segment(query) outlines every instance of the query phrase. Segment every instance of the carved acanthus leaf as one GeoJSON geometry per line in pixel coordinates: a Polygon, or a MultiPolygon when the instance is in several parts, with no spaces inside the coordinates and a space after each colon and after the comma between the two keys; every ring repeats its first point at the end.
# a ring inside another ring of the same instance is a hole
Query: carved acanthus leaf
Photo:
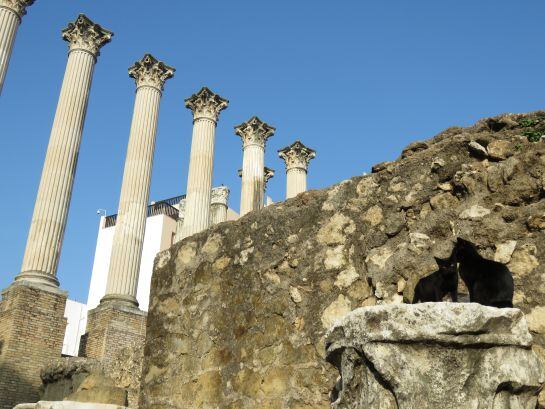
{"type": "Polygon", "coordinates": [[[266,140],[273,135],[276,129],[275,128],[260,120],[257,116],[254,116],[247,121],[235,127],[235,133],[241,137],[243,142],[243,147],[251,145],[257,145],[265,148],[266,140]]]}
{"type": "Polygon", "coordinates": [[[17,14],[21,19],[26,13],[26,8],[32,5],[35,0],[0,0],[0,8],[7,8],[11,10],[17,14]]]}
{"type": "Polygon", "coordinates": [[[96,56],[100,54],[100,48],[111,40],[113,32],[105,29],[91,20],[83,14],[80,14],[74,23],[69,23],[67,28],[62,31],[62,38],[70,43],[70,50],[84,50],[96,56]]]}
{"type": "Polygon", "coordinates": [[[193,111],[194,117],[195,119],[203,117],[210,119],[216,122],[219,116],[220,112],[228,106],[229,102],[228,100],[223,98],[216,94],[206,87],[203,87],[200,91],[194,94],[185,100],[185,106],[193,111]]]}
{"type": "Polygon", "coordinates": [[[145,54],[141,60],[136,62],[133,66],[129,68],[129,76],[135,79],[137,88],[144,86],[150,86],[162,91],[165,83],[169,78],[173,77],[175,70],[173,67],[168,66],[155,58],[150,54],[145,54]]]}
{"type": "Polygon", "coordinates": [[[264,169],[264,176],[265,186],[269,180],[270,179],[275,176],[275,172],[273,169],[266,167],[264,169]]]}
{"type": "Polygon", "coordinates": [[[303,169],[306,171],[308,168],[309,161],[316,156],[316,152],[302,144],[300,141],[297,141],[292,144],[278,151],[279,153],[279,157],[285,161],[287,170],[298,168],[303,169]]]}

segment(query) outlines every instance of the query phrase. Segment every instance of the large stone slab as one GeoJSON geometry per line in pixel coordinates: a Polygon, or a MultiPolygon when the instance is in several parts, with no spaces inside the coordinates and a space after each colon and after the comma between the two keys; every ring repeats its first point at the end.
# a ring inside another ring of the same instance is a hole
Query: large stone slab
{"type": "Polygon", "coordinates": [[[500,309],[473,304],[437,303],[364,307],[351,312],[327,334],[327,359],[338,368],[341,377],[331,395],[332,408],[369,409],[458,409],[462,408],[521,409],[535,409],[539,392],[545,380],[544,367],[531,348],[531,338],[524,315],[518,309],[500,309]]]}

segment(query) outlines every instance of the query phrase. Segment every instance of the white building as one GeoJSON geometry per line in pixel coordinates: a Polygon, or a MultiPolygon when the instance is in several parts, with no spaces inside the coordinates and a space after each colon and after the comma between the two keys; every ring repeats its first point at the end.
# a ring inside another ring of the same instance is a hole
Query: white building
{"type": "Polygon", "coordinates": [[[87,305],[68,299],[66,303],[65,311],[64,315],[67,320],[67,325],[64,338],[62,352],[63,355],[74,356],[78,356],[80,336],[84,334],[86,328],[87,314],[87,305]]]}
{"type": "MultiPolygon", "coordinates": [[[[68,320],[62,352],[66,355],[77,355],[79,348],[79,340],[86,330],[87,311],[96,307],[105,293],[114,233],[117,215],[111,215],[100,218],[97,240],[88,297],[86,305],[70,300],[66,303],[65,316],[68,320]]],[[[148,311],[151,279],[154,259],[157,253],[170,247],[173,243],[176,230],[179,202],[186,197],[183,195],[151,203],[148,207],[148,211],[137,292],[137,299],[141,310],[148,311]]],[[[239,214],[228,207],[227,220],[236,220],[239,214]]]]}

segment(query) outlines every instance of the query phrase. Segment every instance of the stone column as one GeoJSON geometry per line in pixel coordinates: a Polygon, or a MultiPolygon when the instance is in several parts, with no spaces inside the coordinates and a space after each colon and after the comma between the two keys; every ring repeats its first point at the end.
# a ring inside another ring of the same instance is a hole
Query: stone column
{"type": "Polygon", "coordinates": [[[275,175],[275,171],[271,168],[265,167],[264,170],[264,180],[263,197],[262,202],[264,207],[268,205],[268,204],[266,200],[266,193],[268,181],[275,175]]]}
{"type": "Polygon", "coordinates": [[[142,59],[134,64],[129,70],[129,76],[135,79],[136,85],[136,94],[132,121],[126,158],[117,219],[113,241],[106,292],[100,303],[109,301],[138,306],[136,295],[145,229],[155,143],[160,101],[165,81],[173,76],[174,69],[159,61],[147,53],[142,59]]]}
{"type": "Polygon", "coordinates": [[[274,134],[275,128],[262,121],[255,116],[234,128],[236,133],[242,138],[243,146],[243,159],[240,216],[244,215],[251,211],[259,209],[263,207],[264,174],[264,152],[267,139],[274,134]]]}
{"type": "Polygon", "coordinates": [[[69,207],[82,133],[94,68],[100,48],[110,40],[113,33],[104,29],[81,13],[74,23],[70,23],[62,32],[62,38],[70,43],[68,61],[52,128],[28,237],[21,272],[16,279],[42,283],[58,287],[59,283],[56,276],[69,207]]]}
{"type": "Polygon", "coordinates": [[[186,107],[192,110],[194,115],[193,130],[187,187],[186,210],[185,217],[182,229],[181,237],[185,238],[208,228],[210,224],[210,213],[215,133],[217,122],[220,112],[228,106],[229,101],[212,92],[204,86],[200,91],[184,101],[186,107]]]}
{"type": "Polygon", "coordinates": [[[226,221],[227,219],[228,199],[230,191],[226,186],[222,186],[213,189],[211,199],[211,223],[212,225],[220,223],[226,221]]]}
{"type": "Polygon", "coordinates": [[[179,211],[177,220],[176,231],[174,239],[174,243],[175,243],[179,242],[182,238],[182,230],[184,222],[185,216],[186,203],[186,199],[185,198],[180,200],[178,208],[179,208],[179,211]]]}
{"type": "Polygon", "coordinates": [[[0,0],[0,94],[1,94],[3,86],[17,32],[19,26],[23,17],[26,13],[26,8],[34,3],[35,0],[0,0]]]}
{"type": "Polygon", "coordinates": [[[279,152],[279,157],[285,160],[287,181],[286,194],[287,199],[294,197],[298,194],[307,190],[307,173],[309,161],[316,156],[316,152],[302,144],[299,140],[277,152],[279,152]]]}

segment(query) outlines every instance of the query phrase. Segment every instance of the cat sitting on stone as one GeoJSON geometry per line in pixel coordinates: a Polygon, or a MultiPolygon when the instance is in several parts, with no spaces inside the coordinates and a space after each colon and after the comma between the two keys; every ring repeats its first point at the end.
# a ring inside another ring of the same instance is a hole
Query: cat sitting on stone
{"type": "Polygon", "coordinates": [[[413,303],[424,302],[441,302],[446,295],[449,294],[453,302],[457,302],[458,272],[457,274],[456,262],[452,258],[445,260],[435,258],[437,265],[438,263],[439,270],[421,279],[416,285],[414,294],[413,303]]]}
{"type": "Polygon", "coordinates": [[[455,251],[455,257],[456,261],[459,265],[460,276],[468,288],[470,296],[470,302],[475,302],[484,305],[502,308],[512,308],[513,304],[514,282],[511,274],[506,266],[498,262],[485,259],[480,256],[474,246],[469,242],[459,238],[455,251]]]}

